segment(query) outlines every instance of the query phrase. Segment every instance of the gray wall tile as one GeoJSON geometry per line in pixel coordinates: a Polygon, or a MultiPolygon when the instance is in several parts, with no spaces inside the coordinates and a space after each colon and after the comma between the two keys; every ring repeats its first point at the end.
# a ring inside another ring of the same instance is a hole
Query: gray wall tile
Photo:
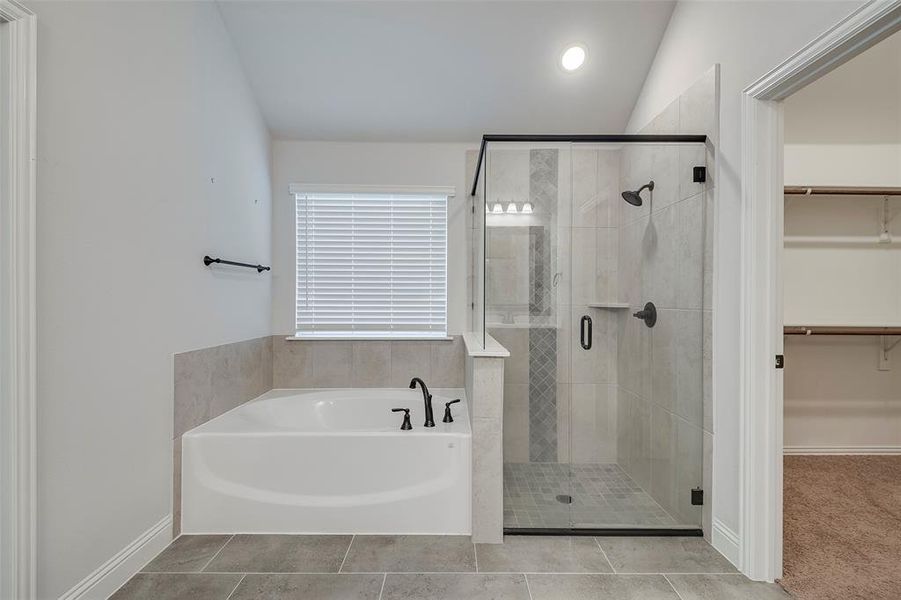
{"type": "Polygon", "coordinates": [[[502,426],[499,420],[473,417],[472,426],[472,454],[473,462],[472,485],[472,541],[479,543],[503,543],[503,455],[502,426]]]}
{"type": "Polygon", "coordinates": [[[391,381],[391,387],[406,387],[414,376],[425,380],[428,386],[431,379],[431,342],[412,341],[408,342],[402,341],[392,342],[391,381]]]}
{"type": "Polygon", "coordinates": [[[431,342],[431,367],[430,379],[427,384],[434,387],[450,387],[457,388],[463,386],[464,374],[464,366],[463,362],[464,348],[462,336],[456,336],[450,341],[439,341],[431,342]]]}
{"type": "Polygon", "coordinates": [[[454,336],[451,340],[421,341],[362,340],[332,341],[285,340],[283,336],[272,336],[272,385],[277,388],[406,387],[412,377],[420,377],[431,387],[464,387],[464,349],[462,336],[454,336]]]}
{"type": "Polygon", "coordinates": [[[211,410],[210,401],[212,394],[212,361],[209,353],[203,350],[199,350],[175,355],[174,360],[174,437],[179,437],[186,431],[195,427],[211,418],[211,410]]]}
{"type": "Polygon", "coordinates": [[[311,342],[312,368],[309,378],[304,387],[352,387],[351,379],[353,347],[353,342],[342,342],[319,341],[311,342]]]}
{"type": "Polygon", "coordinates": [[[391,377],[391,343],[386,341],[357,341],[352,343],[352,373],[351,378],[353,387],[386,387],[390,385],[391,377]]]}
{"type": "Polygon", "coordinates": [[[273,388],[294,388],[306,386],[310,380],[313,367],[313,350],[314,342],[291,340],[286,340],[284,336],[273,336],[273,388]]]}

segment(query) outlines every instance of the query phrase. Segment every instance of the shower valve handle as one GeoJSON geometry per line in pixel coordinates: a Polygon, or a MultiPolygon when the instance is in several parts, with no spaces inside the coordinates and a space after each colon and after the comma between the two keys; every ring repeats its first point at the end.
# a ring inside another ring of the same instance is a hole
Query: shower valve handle
{"type": "Polygon", "coordinates": [[[390,410],[393,412],[405,412],[404,417],[402,425],[400,430],[411,430],[412,426],[410,418],[410,408],[394,408],[390,410]]]}
{"type": "Polygon", "coordinates": [[[633,313],[633,316],[643,321],[648,328],[652,328],[656,324],[657,318],[657,311],[655,305],[651,302],[645,303],[644,309],[633,313]]]}

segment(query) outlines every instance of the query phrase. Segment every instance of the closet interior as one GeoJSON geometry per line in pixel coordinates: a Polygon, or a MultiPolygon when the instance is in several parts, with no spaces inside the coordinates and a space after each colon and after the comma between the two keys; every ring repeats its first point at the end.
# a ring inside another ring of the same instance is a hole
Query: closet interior
{"type": "Polygon", "coordinates": [[[901,523],[896,516],[901,500],[901,34],[894,35],[785,100],[784,242],[782,264],[784,340],[783,439],[783,585],[797,599],[897,597],[901,579],[896,566],[901,558],[901,523]]]}

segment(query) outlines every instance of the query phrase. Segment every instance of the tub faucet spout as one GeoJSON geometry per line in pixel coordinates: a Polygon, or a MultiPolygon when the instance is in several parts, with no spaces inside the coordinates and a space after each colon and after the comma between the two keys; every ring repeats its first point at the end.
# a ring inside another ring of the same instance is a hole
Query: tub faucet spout
{"type": "Polygon", "coordinates": [[[414,377],[409,384],[409,389],[416,389],[417,382],[420,385],[423,395],[425,411],[425,420],[424,427],[434,427],[435,425],[432,406],[432,396],[429,392],[427,387],[424,381],[417,377],[414,377]]]}

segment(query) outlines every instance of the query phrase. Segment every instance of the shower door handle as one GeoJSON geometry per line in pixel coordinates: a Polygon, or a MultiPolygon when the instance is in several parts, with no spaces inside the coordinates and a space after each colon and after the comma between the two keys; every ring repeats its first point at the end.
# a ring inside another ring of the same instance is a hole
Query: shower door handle
{"type": "Polygon", "coordinates": [[[587,315],[582,315],[580,322],[580,337],[581,347],[586,350],[590,349],[592,345],[592,319],[587,315]]]}

